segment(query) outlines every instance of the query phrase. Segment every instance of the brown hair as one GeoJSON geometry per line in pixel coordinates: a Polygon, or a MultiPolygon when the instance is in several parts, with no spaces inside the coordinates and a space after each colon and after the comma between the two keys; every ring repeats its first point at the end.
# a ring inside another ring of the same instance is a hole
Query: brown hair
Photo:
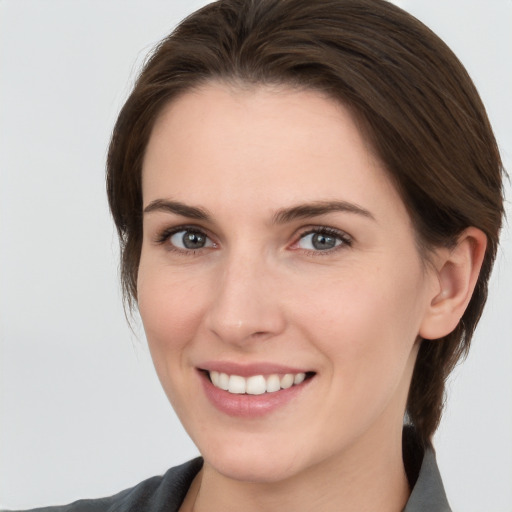
{"type": "Polygon", "coordinates": [[[107,164],[107,187],[110,206],[121,242],[121,273],[124,292],[130,306],[136,301],[136,285],[142,238],[141,165],[154,121],[165,105],[179,94],[212,80],[234,81],[240,84],[282,84],[321,91],[348,106],[353,112],[396,185],[410,214],[422,249],[451,245],[467,226],[476,226],[486,234],[488,243],[484,261],[473,296],[456,329],[441,340],[422,340],[408,397],[407,414],[424,443],[429,442],[439,423],[443,405],[445,380],[457,361],[466,353],[487,297],[487,284],[496,253],[503,210],[502,167],[498,150],[484,107],[467,72],[449,48],[423,24],[399,8],[383,0],[221,0],[199,10],[187,18],[159,44],[145,65],[131,94],[120,113],[112,135],[107,164]]]}

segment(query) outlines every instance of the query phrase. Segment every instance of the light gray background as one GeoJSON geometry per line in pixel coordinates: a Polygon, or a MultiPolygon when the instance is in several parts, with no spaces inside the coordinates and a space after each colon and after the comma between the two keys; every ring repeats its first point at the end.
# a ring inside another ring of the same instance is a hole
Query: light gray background
{"type": "MultiPolygon", "coordinates": [[[[154,375],[142,332],[134,335],[127,326],[122,310],[117,279],[117,245],[104,194],[104,163],[109,133],[146,52],[185,15],[206,1],[174,0],[0,0],[0,394],[0,506],[19,507],[64,503],[80,498],[108,495],[194,456],[197,452],[176,419],[154,375]]],[[[468,512],[512,512],[512,229],[506,225],[491,288],[491,297],[467,362],[454,375],[449,384],[448,410],[436,439],[438,457],[453,509],[468,512]]],[[[484,99],[508,169],[512,159],[512,0],[405,0],[395,2],[419,17],[447,41],[467,67],[484,99]]],[[[512,193],[508,184],[508,216],[512,193]]]]}

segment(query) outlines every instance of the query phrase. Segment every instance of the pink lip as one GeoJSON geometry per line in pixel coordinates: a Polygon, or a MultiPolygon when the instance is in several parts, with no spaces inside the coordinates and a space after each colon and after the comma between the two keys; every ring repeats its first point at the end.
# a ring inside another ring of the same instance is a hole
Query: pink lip
{"type": "MultiPolygon", "coordinates": [[[[218,388],[212,384],[207,374],[203,371],[198,372],[206,396],[215,408],[221,412],[230,416],[249,419],[261,417],[283,407],[301,394],[303,390],[307,388],[312,379],[307,379],[300,384],[275,392],[258,395],[240,394],[233,394],[218,388]]],[[[270,371],[262,371],[265,369],[260,365],[254,365],[243,367],[244,373],[239,372],[241,367],[228,371],[226,366],[222,365],[223,370],[215,370],[234,375],[245,376],[278,373],[300,373],[298,371],[287,368],[283,371],[284,367],[278,367],[271,365],[270,371]]]]}
{"type": "Polygon", "coordinates": [[[309,370],[290,367],[283,365],[263,362],[259,363],[244,364],[234,363],[235,362],[210,361],[197,366],[203,370],[216,371],[230,375],[236,375],[246,377],[257,375],[285,374],[289,373],[293,374],[302,373],[307,373],[309,370]]]}

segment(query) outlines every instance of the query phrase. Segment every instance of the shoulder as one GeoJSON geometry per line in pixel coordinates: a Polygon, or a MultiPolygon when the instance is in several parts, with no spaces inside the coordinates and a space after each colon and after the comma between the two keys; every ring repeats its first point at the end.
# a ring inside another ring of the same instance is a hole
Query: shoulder
{"type": "Polygon", "coordinates": [[[164,475],[150,478],[133,487],[106,498],[80,500],[67,505],[39,508],[26,512],[138,512],[142,510],[146,512],[177,512],[183,501],[192,481],[201,468],[203,463],[202,458],[197,458],[179,466],[169,469],[164,475]]]}

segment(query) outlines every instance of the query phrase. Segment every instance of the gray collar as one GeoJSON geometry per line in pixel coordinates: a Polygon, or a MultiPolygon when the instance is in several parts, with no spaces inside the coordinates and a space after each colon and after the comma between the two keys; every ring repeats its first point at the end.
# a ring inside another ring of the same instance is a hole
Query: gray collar
{"type": "Polygon", "coordinates": [[[423,458],[417,479],[407,504],[403,512],[452,512],[447,500],[441,477],[437,464],[434,451],[432,447],[427,447],[424,452],[423,458]]]}

